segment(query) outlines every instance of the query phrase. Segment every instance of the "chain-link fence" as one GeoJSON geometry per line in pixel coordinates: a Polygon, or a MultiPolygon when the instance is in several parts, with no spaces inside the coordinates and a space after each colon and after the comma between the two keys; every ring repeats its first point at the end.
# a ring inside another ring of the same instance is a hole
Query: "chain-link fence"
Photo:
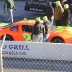
{"type": "Polygon", "coordinates": [[[3,72],[72,72],[72,45],[64,44],[59,44],[43,43],[35,43],[21,42],[5,41],[4,44],[2,53],[3,57],[2,59],[3,61],[3,72]]]}

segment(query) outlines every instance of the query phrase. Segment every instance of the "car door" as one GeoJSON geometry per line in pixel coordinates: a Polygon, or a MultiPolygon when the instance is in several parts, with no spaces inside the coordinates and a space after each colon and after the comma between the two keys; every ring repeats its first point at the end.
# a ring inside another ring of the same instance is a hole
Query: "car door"
{"type": "Polygon", "coordinates": [[[9,33],[13,38],[15,40],[19,40],[19,26],[17,25],[15,26],[11,26],[10,29],[10,33],[9,33]]]}
{"type": "Polygon", "coordinates": [[[33,27],[34,26],[29,25],[31,26],[27,25],[22,25],[22,33],[23,31],[22,35],[24,40],[27,41],[31,41],[31,35],[33,27]]]}

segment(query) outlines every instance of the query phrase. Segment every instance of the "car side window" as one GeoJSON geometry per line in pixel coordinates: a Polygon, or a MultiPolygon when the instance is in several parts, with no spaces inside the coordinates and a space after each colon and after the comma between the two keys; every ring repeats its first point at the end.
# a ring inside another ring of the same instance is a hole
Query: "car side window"
{"type": "Polygon", "coordinates": [[[18,31],[18,26],[14,26],[9,29],[12,31],[18,31]]]}
{"type": "Polygon", "coordinates": [[[32,26],[24,25],[22,27],[22,31],[25,32],[32,32],[33,27],[32,26]]]}

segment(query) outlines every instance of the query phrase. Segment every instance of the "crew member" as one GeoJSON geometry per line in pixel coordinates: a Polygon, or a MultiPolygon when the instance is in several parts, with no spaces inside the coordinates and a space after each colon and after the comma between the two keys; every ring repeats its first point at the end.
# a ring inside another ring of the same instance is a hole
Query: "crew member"
{"type": "Polygon", "coordinates": [[[62,25],[64,26],[68,26],[70,24],[71,20],[71,13],[69,9],[69,5],[68,4],[64,4],[64,11],[62,15],[61,22],[62,25]]]}
{"type": "Polygon", "coordinates": [[[43,19],[43,24],[45,27],[45,31],[44,38],[44,42],[48,42],[48,38],[50,34],[50,30],[52,25],[48,19],[47,16],[44,16],[43,19]]]}
{"type": "Polygon", "coordinates": [[[61,24],[61,20],[62,14],[64,11],[64,10],[60,2],[61,1],[56,1],[56,5],[54,13],[54,17],[56,26],[60,26],[61,24]]]}
{"type": "Polygon", "coordinates": [[[53,24],[54,18],[54,9],[52,5],[52,4],[51,0],[48,5],[47,12],[46,14],[51,23],[53,24]]]}
{"type": "Polygon", "coordinates": [[[13,9],[16,9],[14,4],[14,0],[5,0],[4,6],[4,10],[5,14],[7,11],[9,16],[8,15],[8,19],[10,19],[10,21],[11,25],[14,21],[13,20],[13,9]]]}
{"type": "Polygon", "coordinates": [[[37,17],[36,20],[36,22],[34,26],[32,34],[33,34],[32,40],[34,41],[32,42],[43,42],[43,35],[45,31],[45,29],[41,19],[39,18],[41,17],[37,17]]]}

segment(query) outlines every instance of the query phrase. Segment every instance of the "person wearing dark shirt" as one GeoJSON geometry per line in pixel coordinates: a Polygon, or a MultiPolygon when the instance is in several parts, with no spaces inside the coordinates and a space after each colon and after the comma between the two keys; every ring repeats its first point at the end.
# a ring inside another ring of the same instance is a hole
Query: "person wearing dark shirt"
{"type": "Polygon", "coordinates": [[[66,26],[68,26],[70,24],[71,20],[71,13],[69,9],[69,5],[68,4],[64,4],[64,11],[62,15],[61,21],[61,25],[66,26]]]}
{"type": "Polygon", "coordinates": [[[37,17],[36,20],[36,22],[34,26],[32,34],[34,36],[32,38],[33,42],[43,42],[43,36],[45,29],[43,23],[41,21],[40,17],[37,17]]]}
{"type": "Polygon", "coordinates": [[[53,24],[54,18],[54,9],[52,5],[52,4],[51,0],[48,5],[47,11],[46,15],[52,24],[53,24]]]}

